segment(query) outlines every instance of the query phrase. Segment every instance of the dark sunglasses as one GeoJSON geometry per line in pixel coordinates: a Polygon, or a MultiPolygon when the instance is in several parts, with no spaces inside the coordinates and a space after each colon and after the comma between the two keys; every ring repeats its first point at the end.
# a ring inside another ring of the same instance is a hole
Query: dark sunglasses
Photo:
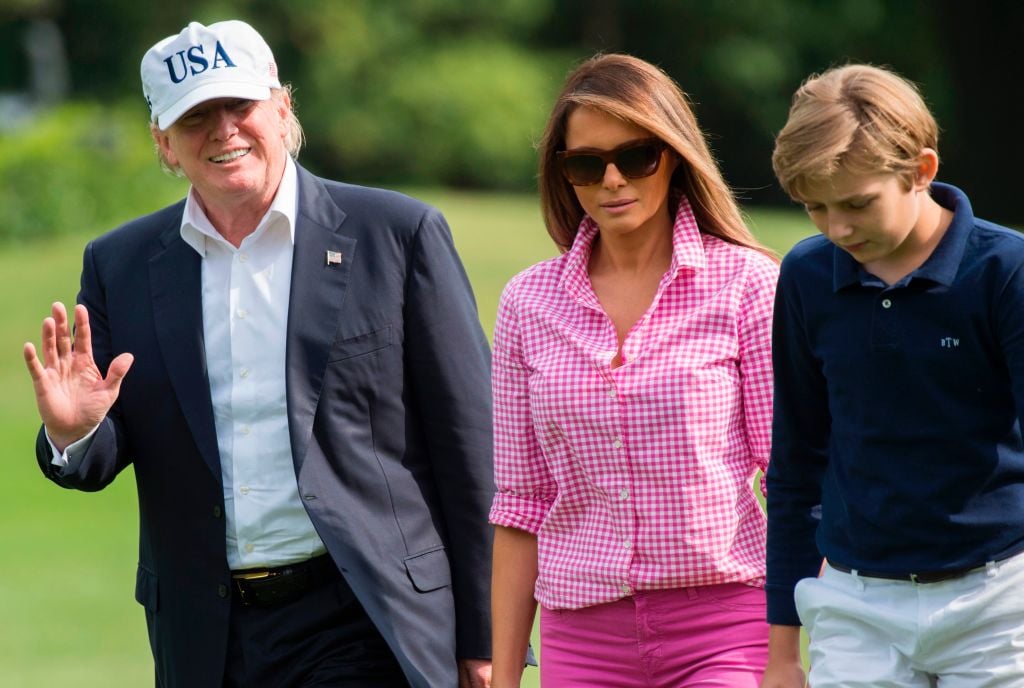
{"type": "Polygon", "coordinates": [[[578,151],[559,151],[555,154],[560,162],[563,175],[573,186],[586,186],[598,183],[603,179],[608,164],[613,163],[622,175],[631,179],[643,178],[653,175],[658,169],[666,144],[657,138],[647,140],[630,142],[609,151],[582,150],[578,151]]]}

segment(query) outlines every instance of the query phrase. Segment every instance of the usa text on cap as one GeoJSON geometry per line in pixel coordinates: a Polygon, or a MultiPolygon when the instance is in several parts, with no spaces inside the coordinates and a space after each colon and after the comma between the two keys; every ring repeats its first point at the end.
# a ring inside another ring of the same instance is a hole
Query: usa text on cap
{"type": "Polygon", "coordinates": [[[149,105],[152,119],[164,131],[191,108],[205,101],[220,98],[241,98],[251,100],[265,100],[270,97],[272,88],[280,88],[276,63],[269,47],[257,31],[244,21],[231,20],[205,25],[193,21],[179,33],[163,39],[148,50],[142,60],[141,72],[144,94],[149,105]]]}

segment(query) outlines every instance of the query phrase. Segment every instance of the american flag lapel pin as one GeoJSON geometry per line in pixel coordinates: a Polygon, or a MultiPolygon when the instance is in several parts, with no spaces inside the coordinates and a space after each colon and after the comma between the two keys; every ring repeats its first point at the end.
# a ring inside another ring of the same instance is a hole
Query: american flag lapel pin
{"type": "Polygon", "coordinates": [[[326,265],[329,266],[336,265],[340,265],[342,261],[343,254],[341,252],[328,250],[326,252],[326,265]]]}

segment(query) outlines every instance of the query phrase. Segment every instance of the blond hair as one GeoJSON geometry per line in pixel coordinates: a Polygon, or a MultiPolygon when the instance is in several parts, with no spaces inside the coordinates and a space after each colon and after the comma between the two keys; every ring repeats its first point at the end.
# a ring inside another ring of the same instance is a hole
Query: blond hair
{"type": "Polygon", "coordinates": [[[828,179],[841,167],[853,173],[862,174],[892,173],[898,175],[906,190],[911,186],[921,151],[926,148],[938,151],[938,126],[915,84],[888,70],[870,65],[852,64],[830,69],[821,74],[809,77],[794,94],[787,123],[777,135],[772,160],[773,168],[781,186],[794,199],[799,200],[807,184],[828,179]]]}
{"type": "MultiPolygon", "coordinates": [[[[293,90],[291,84],[285,84],[280,88],[271,89],[271,100],[277,103],[283,103],[287,104],[286,125],[287,130],[284,141],[285,147],[293,159],[297,159],[300,151],[305,141],[304,131],[295,113],[293,90]]],[[[183,178],[184,174],[179,166],[171,165],[163,153],[155,136],[160,130],[154,122],[150,123],[151,132],[154,136],[154,143],[159,163],[164,172],[183,178]]]]}
{"type": "Polygon", "coordinates": [[[557,153],[564,150],[568,117],[576,109],[584,105],[645,129],[668,145],[680,160],[670,182],[670,195],[686,194],[700,230],[734,244],[745,246],[773,255],[754,238],[743,221],[732,192],[723,179],[685,95],[676,83],[660,69],[638,58],[621,54],[608,54],[591,57],[570,73],[556,101],[539,145],[539,189],[542,213],[548,233],[563,253],[572,245],[584,212],[570,184],[562,175],[557,153]]]}

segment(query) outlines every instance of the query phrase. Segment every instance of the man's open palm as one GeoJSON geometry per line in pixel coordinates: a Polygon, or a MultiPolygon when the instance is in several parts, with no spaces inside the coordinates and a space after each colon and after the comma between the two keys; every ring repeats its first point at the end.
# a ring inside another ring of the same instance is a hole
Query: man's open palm
{"type": "Polygon", "coordinates": [[[117,398],[121,383],[133,361],[133,356],[127,352],[118,356],[110,363],[106,379],[102,376],[93,359],[88,311],[82,304],[75,307],[75,324],[72,344],[72,327],[64,305],[59,302],[53,304],[52,315],[43,320],[41,348],[42,362],[37,356],[35,345],[26,342],[23,352],[27,367],[32,378],[39,412],[51,440],[60,452],[70,444],[86,435],[101,422],[117,398]]]}

